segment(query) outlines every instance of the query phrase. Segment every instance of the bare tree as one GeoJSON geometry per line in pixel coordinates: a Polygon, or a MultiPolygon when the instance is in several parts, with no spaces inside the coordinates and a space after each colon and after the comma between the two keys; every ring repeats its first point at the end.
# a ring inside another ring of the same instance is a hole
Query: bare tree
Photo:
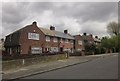
{"type": "Polygon", "coordinates": [[[107,29],[111,36],[112,35],[115,34],[113,35],[118,35],[120,32],[120,23],[118,23],[113,21],[111,22],[107,25],[107,29]]]}

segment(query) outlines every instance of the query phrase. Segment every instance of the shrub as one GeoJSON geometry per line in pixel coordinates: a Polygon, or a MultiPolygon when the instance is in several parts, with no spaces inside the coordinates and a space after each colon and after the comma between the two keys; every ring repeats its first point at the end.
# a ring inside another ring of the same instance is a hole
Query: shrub
{"type": "Polygon", "coordinates": [[[103,47],[101,47],[101,52],[102,54],[106,53],[106,49],[103,47]]]}
{"type": "Polygon", "coordinates": [[[99,48],[95,48],[95,54],[100,54],[101,53],[101,49],[99,48]]]}

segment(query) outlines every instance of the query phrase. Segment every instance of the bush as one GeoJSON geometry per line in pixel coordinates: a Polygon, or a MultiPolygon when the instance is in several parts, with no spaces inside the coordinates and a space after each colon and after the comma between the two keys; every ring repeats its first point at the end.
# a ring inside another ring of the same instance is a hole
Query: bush
{"type": "Polygon", "coordinates": [[[106,49],[103,47],[101,47],[101,52],[102,54],[106,53],[106,49]]]}
{"type": "Polygon", "coordinates": [[[85,52],[85,55],[92,55],[94,53],[91,51],[89,52],[85,52]]]}
{"type": "Polygon", "coordinates": [[[99,48],[95,48],[95,54],[101,54],[101,49],[99,48]]]}

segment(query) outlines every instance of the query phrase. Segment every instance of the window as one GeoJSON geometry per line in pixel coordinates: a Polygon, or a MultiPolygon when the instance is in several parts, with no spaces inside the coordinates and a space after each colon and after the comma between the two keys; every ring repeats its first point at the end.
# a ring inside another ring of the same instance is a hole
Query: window
{"type": "Polygon", "coordinates": [[[48,36],[46,36],[46,41],[50,42],[48,41],[50,41],[50,37],[48,36]]]}
{"type": "Polygon", "coordinates": [[[51,47],[51,52],[58,52],[58,47],[51,47]]]}
{"type": "Polygon", "coordinates": [[[39,40],[39,34],[35,33],[28,33],[28,39],[39,40]]]}
{"type": "Polygon", "coordinates": [[[42,48],[40,47],[32,47],[31,49],[31,53],[34,54],[38,54],[42,53],[42,48]]]}
{"type": "Polygon", "coordinates": [[[77,51],[81,51],[83,49],[77,49],[77,51]]]}
{"type": "Polygon", "coordinates": [[[80,40],[78,40],[78,44],[81,45],[82,45],[82,41],[80,40]]]}
{"type": "Polygon", "coordinates": [[[63,43],[63,39],[61,37],[60,42],[63,43]]]}
{"type": "Polygon", "coordinates": [[[68,39],[65,39],[65,43],[68,43],[69,42],[68,39]]]}
{"type": "Polygon", "coordinates": [[[73,40],[69,41],[72,43],[70,44],[73,44],[73,40]]]}
{"type": "Polygon", "coordinates": [[[58,42],[58,40],[59,39],[55,38],[54,37],[53,42],[58,42]]]}

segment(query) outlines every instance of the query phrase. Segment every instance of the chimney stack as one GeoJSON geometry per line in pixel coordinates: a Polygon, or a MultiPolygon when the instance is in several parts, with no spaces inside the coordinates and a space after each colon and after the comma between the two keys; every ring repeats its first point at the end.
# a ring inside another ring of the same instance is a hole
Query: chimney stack
{"type": "Polygon", "coordinates": [[[50,30],[55,30],[55,27],[54,26],[50,26],[50,30]]]}
{"type": "Polygon", "coordinates": [[[64,33],[67,34],[68,34],[68,30],[64,30],[64,33]]]}
{"type": "Polygon", "coordinates": [[[82,34],[86,36],[86,33],[84,33],[82,34]]]}
{"type": "Polygon", "coordinates": [[[32,24],[32,25],[37,26],[37,22],[35,20],[32,24]]]}
{"type": "Polygon", "coordinates": [[[94,37],[98,39],[98,36],[96,36],[94,37]]]}
{"type": "Polygon", "coordinates": [[[94,35],[90,34],[91,37],[94,35]]]}
{"type": "Polygon", "coordinates": [[[4,42],[4,39],[2,37],[1,42],[4,42]]]}

